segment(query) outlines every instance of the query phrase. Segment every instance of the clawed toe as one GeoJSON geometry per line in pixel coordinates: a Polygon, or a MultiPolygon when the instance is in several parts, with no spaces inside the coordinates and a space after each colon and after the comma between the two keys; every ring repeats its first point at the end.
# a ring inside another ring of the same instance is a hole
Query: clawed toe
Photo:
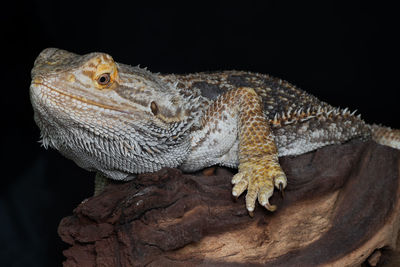
{"type": "Polygon", "coordinates": [[[281,194],[281,196],[283,199],[285,195],[283,185],[281,182],[279,185],[279,190],[281,194]]]}
{"type": "Polygon", "coordinates": [[[271,161],[264,157],[262,160],[253,161],[240,164],[239,171],[232,179],[232,184],[234,184],[232,191],[232,195],[237,198],[247,189],[246,200],[246,207],[251,217],[253,215],[257,199],[261,206],[272,212],[276,210],[277,206],[269,203],[269,199],[273,194],[275,187],[280,190],[282,197],[284,196],[284,189],[287,184],[286,176],[283,172],[278,163],[276,162],[271,165],[271,161]]]}
{"type": "Polygon", "coordinates": [[[277,209],[277,206],[275,205],[271,205],[270,203],[266,203],[268,204],[264,205],[265,208],[270,211],[273,212],[277,209]]]}

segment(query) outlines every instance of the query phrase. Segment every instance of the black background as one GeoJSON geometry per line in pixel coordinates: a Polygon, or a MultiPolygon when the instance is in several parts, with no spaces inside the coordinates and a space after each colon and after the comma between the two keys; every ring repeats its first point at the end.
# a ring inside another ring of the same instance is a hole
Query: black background
{"type": "Polygon", "coordinates": [[[82,1],[57,2],[53,1],[30,1],[2,4],[1,19],[1,117],[2,165],[0,195],[0,263],[4,266],[60,266],[63,259],[62,250],[66,248],[57,235],[57,227],[61,218],[71,214],[73,208],[92,193],[93,174],[82,170],[53,150],[44,150],[38,142],[40,134],[33,120],[33,114],[29,99],[30,70],[37,55],[45,47],[58,47],[81,54],[96,51],[110,53],[118,62],[149,67],[150,71],[166,73],[172,72],[181,73],[229,69],[246,70],[270,74],[287,80],[334,105],[358,110],[368,123],[380,123],[400,129],[398,94],[399,51],[399,29],[398,8],[384,4],[368,4],[363,1],[354,1],[341,4],[336,1],[273,1],[209,2],[189,1],[176,5],[155,2],[137,3],[131,0],[128,5],[117,1],[91,3],[82,1]]]}

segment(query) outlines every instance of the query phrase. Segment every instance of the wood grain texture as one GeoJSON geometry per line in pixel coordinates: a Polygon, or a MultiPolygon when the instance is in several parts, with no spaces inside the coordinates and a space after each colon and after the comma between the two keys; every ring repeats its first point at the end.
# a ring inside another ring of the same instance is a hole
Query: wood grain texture
{"type": "Polygon", "coordinates": [[[61,220],[59,234],[63,241],[72,246],[63,252],[66,258],[63,266],[197,266],[358,266],[369,260],[380,264],[380,255],[396,249],[400,220],[399,151],[371,142],[354,141],[343,145],[326,147],[314,152],[295,157],[284,157],[279,160],[289,180],[284,200],[276,193],[270,200],[279,207],[275,213],[265,211],[261,206],[256,206],[254,219],[249,217],[245,208],[243,197],[235,202],[231,196],[231,170],[218,168],[215,176],[208,176],[183,174],[177,169],[164,169],[155,173],[142,175],[128,183],[109,185],[104,192],[83,202],[74,210],[74,214],[61,220]]]}

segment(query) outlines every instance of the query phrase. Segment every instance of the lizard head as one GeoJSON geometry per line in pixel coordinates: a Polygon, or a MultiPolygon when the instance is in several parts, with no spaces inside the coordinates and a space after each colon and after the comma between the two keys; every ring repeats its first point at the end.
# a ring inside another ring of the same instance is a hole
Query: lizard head
{"type": "Polygon", "coordinates": [[[184,101],[175,89],[160,81],[157,76],[143,69],[116,63],[110,55],[103,53],[92,53],[81,56],[61,49],[49,48],[41,52],[35,62],[32,72],[32,79],[33,91],[37,88],[38,93],[45,94],[43,87],[47,87],[49,92],[54,92],[65,96],[61,105],[67,105],[80,102],[81,105],[94,106],[135,114],[139,117],[143,117],[147,120],[156,118],[165,123],[180,121],[189,115],[183,108],[184,101]]]}
{"type": "Polygon", "coordinates": [[[30,90],[31,100],[35,114],[35,120],[41,131],[43,145],[53,147],[85,169],[99,171],[113,179],[124,179],[128,173],[137,173],[154,171],[164,166],[175,167],[181,163],[189,150],[188,134],[193,122],[192,115],[193,107],[187,97],[171,84],[163,82],[157,75],[143,69],[118,63],[109,55],[104,53],[94,53],[79,55],[61,49],[49,48],[41,52],[35,62],[31,73],[32,79],[30,90]]]}

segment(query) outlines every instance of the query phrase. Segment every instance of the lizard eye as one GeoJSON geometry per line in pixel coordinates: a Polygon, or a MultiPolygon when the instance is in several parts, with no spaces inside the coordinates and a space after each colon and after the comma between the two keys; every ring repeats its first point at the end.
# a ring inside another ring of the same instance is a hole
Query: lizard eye
{"type": "Polygon", "coordinates": [[[107,85],[110,81],[111,80],[110,73],[103,73],[105,74],[101,74],[97,79],[97,83],[101,85],[107,85]]]}

